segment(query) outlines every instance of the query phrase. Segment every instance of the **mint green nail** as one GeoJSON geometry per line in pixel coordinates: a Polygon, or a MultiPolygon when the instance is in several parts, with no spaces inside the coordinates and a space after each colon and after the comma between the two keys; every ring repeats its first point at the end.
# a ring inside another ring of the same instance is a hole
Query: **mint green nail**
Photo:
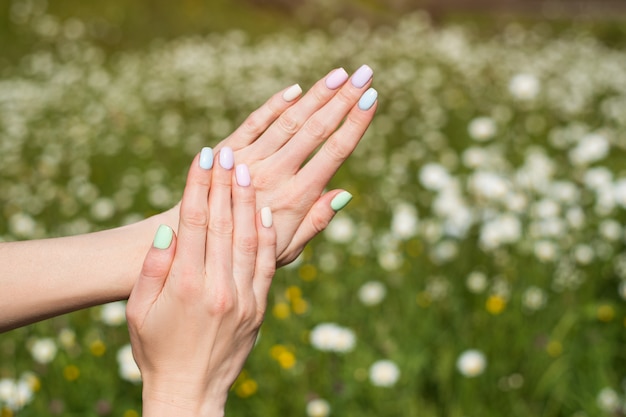
{"type": "Polygon", "coordinates": [[[332,199],[331,203],[331,207],[334,211],[338,211],[342,209],[351,201],[353,196],[349,192],[345,191],[342,191],[342,192],[338,194],[332,199]]]}
{"type": "Polygon", "coordinates": [[[167,249],[170,247],[173,237],[173,230],[169,226],[165,225],[160,225],[157,231],[153,242],[153,246],[158,249],[167,249]]]}

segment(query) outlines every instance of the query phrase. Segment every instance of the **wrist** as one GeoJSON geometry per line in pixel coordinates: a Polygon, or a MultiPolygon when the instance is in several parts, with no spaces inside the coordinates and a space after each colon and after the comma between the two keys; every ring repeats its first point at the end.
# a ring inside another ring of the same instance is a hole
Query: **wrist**
{"type": "Polygon", "coordinates": [[[209,395],[199,394],[183,388],[181,384],[164,385],[157,387],[149,383],[144,382],[142,393],[143,403],[143,417],[153,417],[170,416],[185,417],[189,416],[198,417],[223,417],[225,408],[227,394],[219,395],[215,397],[209,395]]]}

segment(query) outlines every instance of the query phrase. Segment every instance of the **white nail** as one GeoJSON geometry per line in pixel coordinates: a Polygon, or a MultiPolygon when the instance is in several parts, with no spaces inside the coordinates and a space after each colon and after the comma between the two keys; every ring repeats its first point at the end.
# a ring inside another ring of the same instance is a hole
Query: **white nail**
{"type": "Polygon", "coordinates": [[[261,210],[261,221],[263,226],[267,228],[271,227],[273,223],[272,213],[270,207],[263,207],[261,210]]]}
{"type": "Polygon", "coordinates": [[[297,84],[295,84],[290,87],[284,91],[282,96],[285,101],[289,102],[294,100],[298,97],[299,97],[302,92],[302,88],[297,84]]]}

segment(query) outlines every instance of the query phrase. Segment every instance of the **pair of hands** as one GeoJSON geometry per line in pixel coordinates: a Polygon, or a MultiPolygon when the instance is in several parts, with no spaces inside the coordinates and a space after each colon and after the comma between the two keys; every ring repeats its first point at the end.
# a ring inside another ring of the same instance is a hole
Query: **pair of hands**
{"type": "Polygon", "coordinates": [[[222,415],[229,389],[239,373],[255,341],[264,316],[270,284],[276,267],[291,262],[302,250],[306,243],[327,226],[335,212],[330,202],[343,190],[334,190],[322,195],[324,188],[339,167],[355,148],[372,119],[376,104],[367,88],[371,82],[371,70],[364,65],[351,77],[342,69],[333,70],[299,100],[291,99],[295,86],[276,94],[246,120],[242,126],[215,148],[215,159],[209,170],[210,150],[205,150],[195,158],[190,169],[183,197],[179,206],[180,214],[177,234],[165,225],[160,228],[129,299],[127,313],[134,356],[142,372],[145,416],[166,415],[222,415]],[[304,165],[305,160],[321,145],[319,151],[304,165]]]}

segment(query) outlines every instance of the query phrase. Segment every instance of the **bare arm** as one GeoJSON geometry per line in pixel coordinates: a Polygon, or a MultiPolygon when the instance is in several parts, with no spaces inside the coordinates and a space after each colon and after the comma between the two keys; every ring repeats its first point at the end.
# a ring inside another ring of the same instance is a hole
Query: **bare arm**
{"type": "MultiPolygon", "coordinates": [[[[234,149],[235,159],[249,167],[257,194],[257,208],[270,206],[276,220],[277,248],[277,266],[292,262],[311,239],[328,225],[336,212],[330,202],[343,190],[332,190],[323,195],[324,189],[336,171],[356,147],[373,118],[376,107],[375,91],[369,89],[372,73],[365,65],[351,77],[342,69],[332,71],[316,83],[307,94],[299,99],[292,86],[276,94],[257,110],[231,135],[216,146],[216,151],[226,146],[234,149]]],[[[0,332],[56,315],[128,297],[141,269],[142,262],[158,224],[166,224],[177,230],[178,206],[169,211],[132,225],[86,235],[46,240],[0,244],[0,261],[4,267],[0,269],[0,332]]]]}
{"type": "Polygon", "coordinates": [[[0,331],[4,331],[53,316],[87,307],[127,298],[136,278],[139,274],[145,254],[150,246],[151,239],[160,224],[176,224],[178,216],[172,210],[131,225],[104,231],[76,236],[19,242],[9,242],[0,244],[0,295],[0,331]]]}

